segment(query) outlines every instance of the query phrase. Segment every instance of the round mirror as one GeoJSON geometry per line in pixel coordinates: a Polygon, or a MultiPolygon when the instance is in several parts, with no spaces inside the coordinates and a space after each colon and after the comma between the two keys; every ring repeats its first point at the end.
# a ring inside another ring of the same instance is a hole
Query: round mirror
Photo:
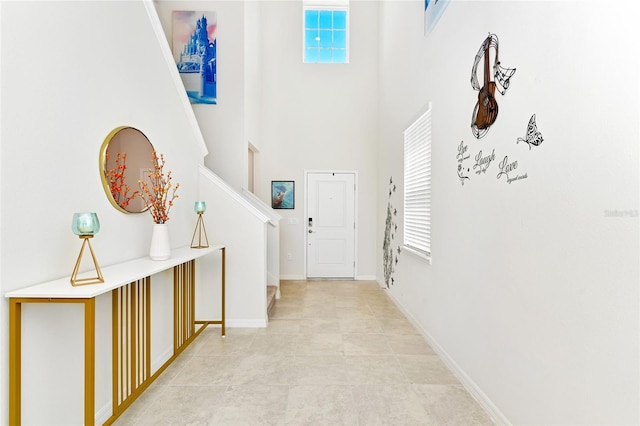
{"type": "Polygon", "coordinates": [[[123,126],[115,129],[107,136],[100,150],[100,171],[104,190],[111,204],[119,210],[128,213],[139,213],[147,210],[144,201],[140,196],[139,180],[144,180],[149,169],[153,169],[153,154],[154,148],[146,136],[140,131],[131,127],[123,126]]]}

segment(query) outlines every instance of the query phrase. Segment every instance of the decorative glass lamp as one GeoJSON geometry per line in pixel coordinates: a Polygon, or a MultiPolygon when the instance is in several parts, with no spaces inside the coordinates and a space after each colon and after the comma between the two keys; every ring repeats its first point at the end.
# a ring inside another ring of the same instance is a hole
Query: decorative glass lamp
{"type": "Polygon", "coordinates": [[[208,248],[209,246],[208,238],[206,232],[203,221],[202,216],[206,210],[206,203],[203,201],[196,201],[194,207],[195,212],[198,214],[198,218],[192,239],[191,248],[208,248]],[[196,233],[197,235],[197,244],[196,241],[196,233]],[[203,239],[203,234],[204,236],[204,242],[203,239]]]}
{"type": "Polygon", "coordinates": [[[73,213],[72,229],[74,233],[80,237],[83,241],[79,255],[72,273],[70,281],[73,286],[76,286],[89,284],[104,283],[104,279],[102,275],[93,250],[89,240],[99,231],[100,227],[99,221],[96,213],[73,213]],[[88,245],[97,275],[96,277],[82,278],[77,277],[84,249],[88,245]]]}

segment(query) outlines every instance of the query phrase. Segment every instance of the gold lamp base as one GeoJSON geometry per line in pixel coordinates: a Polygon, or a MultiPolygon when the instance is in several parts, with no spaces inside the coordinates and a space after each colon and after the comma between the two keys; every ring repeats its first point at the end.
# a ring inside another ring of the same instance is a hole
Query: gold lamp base
{"type": "Polygon", "coordinates": [[[209,246],[208,238],[207,236],[202,217],[202,213],[198,213],[198,218],[192,239],[191,248],[208,248],[209,246]],[[196,234],[198,235],[198,239],[197,244],[195,242],[196,238],[196,234]],[[202,237],[204,234],[204,244],[202,238],[202,237]]]}
{"type": "Polygon", "coordinates": [[[104,283],[104,279],[102,275],[97,261],[91,245],[89,239],[93,237],[91,235],[87,236],[80,236],[83,241],[80,252],[71,276],[70,280],[71,286],[78,286],[90,284],[104,283]],[[94,265],[97,273],[97,277],[81,278],[77,278],[78,271],[81,263],[83,253],[86,245],[88,245],[94,265]]]}

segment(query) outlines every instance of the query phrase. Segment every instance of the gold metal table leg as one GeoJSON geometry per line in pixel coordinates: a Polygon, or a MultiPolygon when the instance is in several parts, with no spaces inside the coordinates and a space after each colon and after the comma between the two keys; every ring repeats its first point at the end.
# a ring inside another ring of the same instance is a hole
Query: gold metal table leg
{"type": "Polygon", "coordinates": [[[21,421],[21,303],[16,298],[10,298],[9,319],[9,425],[20,425],[21,421]]]}
{"type": "Polygon", "coordinates": [[[226,322],[225,303],[226,295],[225,297],[226,275],[226,251],[225,247],[220,248],[221,254],[221,319],[215,320],[194,320],[195,324],[200,324],[205,326],[212,325],[221,325],[221,337],[225,339],[226,331],[226,322]]]}
{"type": "Polygon", "coordinates": [[[94,425],[95,419],[95,298],[81,299],[84,303],[85,313],[85,353],[84,392],[85,396],[84,405],[84,411],[85,425],[94,425]]]}
{"type": "Polygon", "coordinates": [[[84,352],[84,424],[88,426],[94,425],[95,409],[95,298],[81,299],[64,298],[60,299],[40,298],[10,298],[9,327],[9,424],[13,426],[21,425],[21,312],[23,303],[84,303],[84,352]]]}
{"type": "Polygon", "coordinates": [[[221,250],[221,284],[221,334],[224,339],[226,334],[225,325],[225,292],[226,270],[226,249],[224,246],[221,250]]]}

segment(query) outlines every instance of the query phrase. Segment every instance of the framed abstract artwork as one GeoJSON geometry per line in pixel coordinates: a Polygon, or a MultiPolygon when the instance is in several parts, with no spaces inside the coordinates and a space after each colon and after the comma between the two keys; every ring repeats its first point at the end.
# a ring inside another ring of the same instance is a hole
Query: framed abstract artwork
{"type": "Polygon", "coordinates": [[[271,181],[271,191],[272,209],[295,209],[295,181],[271,181]]]}

